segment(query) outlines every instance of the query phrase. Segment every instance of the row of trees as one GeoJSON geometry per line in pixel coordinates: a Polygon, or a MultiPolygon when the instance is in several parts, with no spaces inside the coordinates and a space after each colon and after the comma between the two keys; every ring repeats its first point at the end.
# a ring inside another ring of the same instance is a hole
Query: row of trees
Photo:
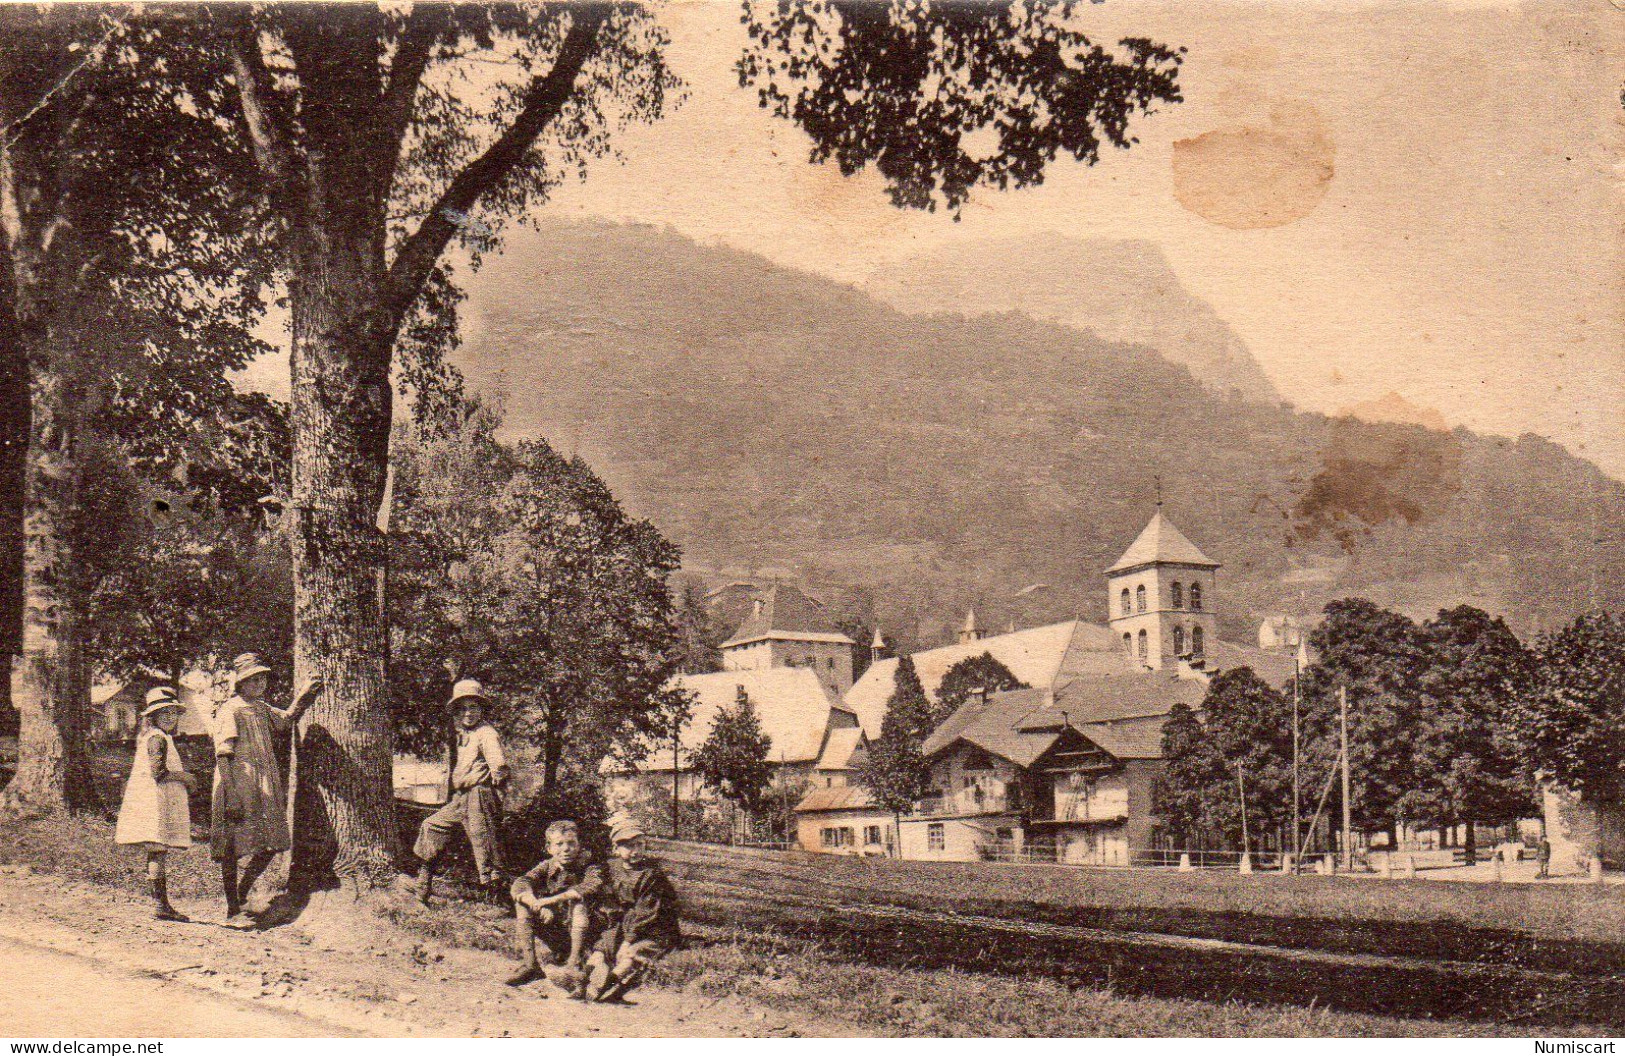
{"type": "MultiPolygon", "coordinates": [[[[377,584],[391,555],[375,525],[384,498],[399,383],[421,425],[457,394],[446,356],[456,343],[459,290],[447,251],[474,262],[499,249],[503,226],[542,205],[553,187],[611,151],[620,125],[658,119],[678,97],[659,23],[638,3],[484,4],[15,7],[0,14],[0,199],[8,203],[0,230],[1,481],[10,482],[0,544],[6,565],[5,647],[20,654],[21,766],[4,799],[12,809],[76,809],[92,798],[84,758],[92,597],[101,584],[92,556],[103,528],[87,486],[153,443],[174,463],[188,462],[198,425],[235,400],[229,377],[261,349],[252,334],[270,298],[282,299],[292,323],[285,536],[292,573],[294,679],[322,676],[328,688],[297,734],[295,886],[389,879],[394,845],[389,770],[395,740],[389,621],[377,584]]],[[[1177,99],[1178,52],[1135,37],[1110,50],[1088,39],[1072,6],[825,3],[751,6],[739,76],[769,110],[811,136],[812,158],[851,173],[875,165],[897,206],[959,210],[975,186],[1028,186],[1061,154],[1093,164],[1103,144],[1128,148],[1131,117],[1177,99]],[[974,130],[991,131],[995,146],[961,144],[974,130]]]]}
{"type": "MultiPolygon", "coordinates": [[[[1317,660],[1302,672],[1298,687],[1299,781],[1305,822],[1323,801],[1334,818],[1341,809],[1340,788],[1333,779],[1341,744],[1339,693],[1347,692],[1352,824],[1361,832],[1396,832],[1401,825],[1435,828],[1464,826],[1469,857],[1475,852],[1475,825],[1507,823],[1535,812],[1537,781],[1548,779],[1598,802],[1618,803],[1625,722],[1625,636],[1616,617],[1585,616],[1530,650],[1498,619],[1470,606],[1455,607],[1419,624],[1361,598],[1332,602],[1309,640],[1317,660]]],[[[1156,810],[1177,840],[1241,846],[1243,794],[1249,827],[1294,850],[1302,835],[1293,833],[1293,686],[1277,690],[1245,667],[1215,676],[1199,714],[1177,705],[1164,728],[1165,773],[1158,790],[1156,810]]]]}

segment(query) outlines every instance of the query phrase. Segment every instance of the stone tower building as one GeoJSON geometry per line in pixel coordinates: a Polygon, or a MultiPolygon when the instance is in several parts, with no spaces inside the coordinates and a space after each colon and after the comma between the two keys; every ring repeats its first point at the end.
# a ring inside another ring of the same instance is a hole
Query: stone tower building
{"type": "Polygon", "coordinates": [[[1209,643],[1217,642],[1215,575],[1221,564],[1208,558],[1165,517],[1160,508],[1134,542],[1106,572],[1110,627],[1119,636],[1126,655],[1152,669],[1161,669],[1181,658],[1200,663],[1209,643]]]}

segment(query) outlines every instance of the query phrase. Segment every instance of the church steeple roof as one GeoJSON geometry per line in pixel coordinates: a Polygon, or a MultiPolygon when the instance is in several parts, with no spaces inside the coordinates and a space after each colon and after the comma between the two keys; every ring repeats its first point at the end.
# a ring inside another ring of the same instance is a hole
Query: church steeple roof
{"type": "Polygon", "coordinates": [[[1219,563],[1211,560],[1174,525],[1164,516],[1159,508],[1140,534],[1118,560],[1106,571],[1108,575],[1151,564],[1166,563],[1213,568],[1221,567],[1219,563]]]}

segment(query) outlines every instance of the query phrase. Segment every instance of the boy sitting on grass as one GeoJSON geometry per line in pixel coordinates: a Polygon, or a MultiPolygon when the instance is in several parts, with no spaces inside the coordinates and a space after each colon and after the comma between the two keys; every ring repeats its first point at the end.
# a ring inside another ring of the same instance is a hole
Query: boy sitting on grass
{"type": "Polygon", "coordinates": [[[588,962],[588,978],[581,997],[591,1001],[615,1002],[638,984],[648,966],[681,944],[677,894],[658,863],[647,857],[644,833],[634,821],[624,817],[612,823],[610,833],[615,855],[606,866],[600,914],[606,926],[588,962]]]}
{"type": "Polygon", "coordinates": [[[515,909],[515,938],[522,964],[520,969],[505,982],[511,986],[519,987],[546,974],[551,982],[572,993],[579,992],[583,978],[582,969],[592,917],[593,903],[604,887],[600,868],[582,847],[575,821],[554,821],[545,831],[548,857],[513,882],[510,891],[515,909]],[[557,959],[567,950],[562,969],[557,959]],[[544,952],[539,961],[537,947],[539,942],[544,952]]]}

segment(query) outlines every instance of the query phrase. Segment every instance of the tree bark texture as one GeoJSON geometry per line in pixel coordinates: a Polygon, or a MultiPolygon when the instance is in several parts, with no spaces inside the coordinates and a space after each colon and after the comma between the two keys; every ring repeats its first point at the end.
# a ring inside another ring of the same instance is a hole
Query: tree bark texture
{"type": "Polygon", "coordinates": [[[74,390],[70,372],[34,376],[31,438],[26,473],[26,521],[24,555],[24,599],[21,652],[13,667],[13,701],[19,713],[19,768],[0,802],[7,810],[22,814],[91,810],[100,806],[89,762],[87,742],[91,706],[89,669],[81,644],[81,616],[86,589],[78,550],[81,483],[93,441],[81,434],[76,411],[81,398],[74,390]]]}
{"type": "Polygon", "coordinates": [[[393,752],[386,697],[387,630],[376,587],[384,549],[374,521],[383,491],[391,413],[389,346],[367,321],[381,272],[381,259],[361,237],[337,220],[304,236],[299,268],[291,284],[293,312],[293,556],[295,596],[295,682],[319,675],[327,687],[303,722],[296,741],[293,882],[300,890],[315,890],[343,877],[383,884],[392,876],[397,841],[391,775],[393,752]]]}

